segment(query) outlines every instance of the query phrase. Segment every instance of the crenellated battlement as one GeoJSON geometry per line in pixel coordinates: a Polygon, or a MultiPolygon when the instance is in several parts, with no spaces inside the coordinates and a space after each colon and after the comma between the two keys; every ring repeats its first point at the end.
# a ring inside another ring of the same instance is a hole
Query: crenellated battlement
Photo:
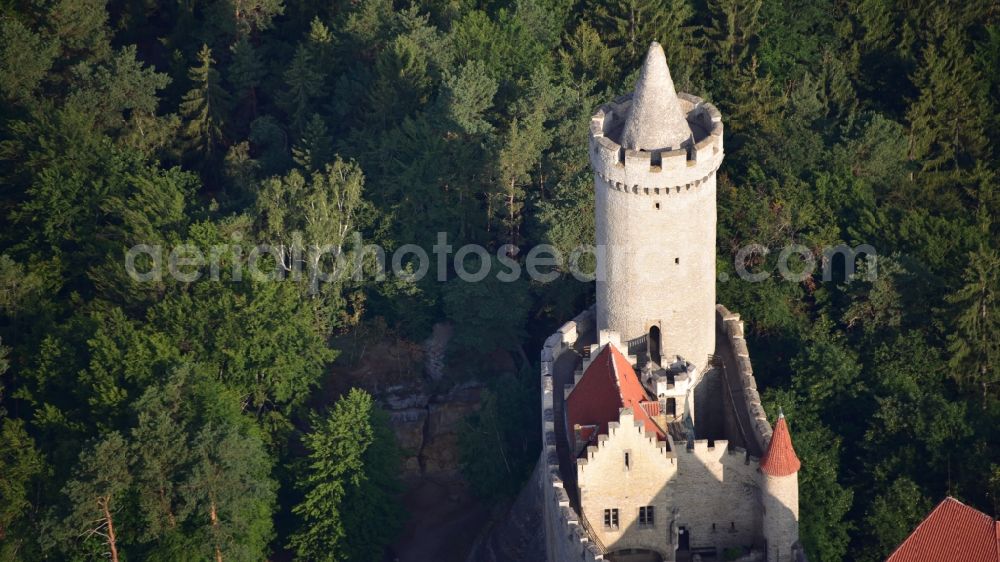
{"type": "Polygon", "coordinates": [[[733,404],[737,408],[744,408],[751,423],[748,438],[752,438],[760,451],[765,451],[772,435],[772,428],[761,403],[760,396],[758,392],[746,342],[744,338],[744,325],[738,314],[730,312],[725,306],[718,304],[716,308],[719,322],[721,322],[736,360],[735,371],[744,399],[743,404],[733,404]]]}
{"type": "Polygon", "coordinates": [[[572,507],[560,473],[555,431],[553,367],[555,361],[576,342],[578,335],[578,325],[592,326],[593,322],[593,310],[588,310],[565,324],[554,334],[547,339],[541,353],[542,427],[543,449],[537,472],[537,480],[542,489],[544,524],[546,528],[546,554],[548,560],[580,560],[584,562],[595,562],[604,560],[603,545],[595,544],[579,514],[572,507]]]}
{"type": "Polygon", "coordinates": [[[710,178],[721,164],[723,157],[723,125],[720,112],[714,105],[690,94],[681,93],[677,96],[693,136],[680,146],[654,151],[624,149],[618,141],[632,102],[632,95],[626,95],[600,107],[590,120],[590,159],[596,175],[607,182],[611,188],[638,195],[670,195],[697,188],[710,178]]]}

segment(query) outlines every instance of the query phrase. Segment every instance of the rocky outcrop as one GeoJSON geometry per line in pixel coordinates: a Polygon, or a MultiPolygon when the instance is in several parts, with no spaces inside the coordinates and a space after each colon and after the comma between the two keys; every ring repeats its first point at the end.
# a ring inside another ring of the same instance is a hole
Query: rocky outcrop
{"type": "Polygon", "coordinates": [[[459,477],[460,457],[458,437],[467,416],[478,409],[481,386],[476,382],[463,383],[439,394],[431,394],[422,380],[414,383],[387,388],[378,397],[389,414],[391,424],[404,455],[404,478],[410,480],[425,477],[440,479],[450,479],[459,477]]]}
{"type": "Polygon", "coordinates": [[[432,380],[440,380],[445,376],[446,362],[446,350],[448,343],[452,337],[453,331],[451,324],[440,322],[433,325],[432,335],[423,343],[424,357],[424,369],[427,376],[432,380]]]}

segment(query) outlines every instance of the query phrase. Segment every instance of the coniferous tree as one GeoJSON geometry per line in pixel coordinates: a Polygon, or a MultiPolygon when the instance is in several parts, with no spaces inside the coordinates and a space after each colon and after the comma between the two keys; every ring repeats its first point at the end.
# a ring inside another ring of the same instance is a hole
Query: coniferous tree
{"type": "Polygon", "coordinates": [[[324,417],[312,416],[312,431],[302,436],[309,453],[304,470],[304,477],[299,479],[299,485],[304,491],[304,499],[291,510],[302,519],[302,526],[291,536],[289,545],[301,558],[326,562],[348,560],[346,546],[348,538],[345,523],[344,500],[350,489],[360,486],[365,478],[365,453],[376,439],[370,422],[373,405],[371,396],[362,390],[355,388],[336,402],[332,410],[324,417]]]}
{"type": "Polygon", "coordinates": [[[257,90],[266,73],[262,57],[259,48],[255,47],[249,40],[243,38],[232,45],[231,49],[233,58],[228,68],[228,81],[234,87],[237,98],[247,100],[250,106],[251,116],[256,119],[258,109],[257,90]]]}
{"type": "Polygon", "coordinates": [[[190,416],[189,408],[198,408],[187,386],[195,384],[187,366],[171,374],[165,384],[154,386],[147,390],[135,406],[137,413],[137,425],[132,431],[133,457],[138,503],[145,524],[143,528],[148,537],[155,540],[178,530],[182,513],[181,491],[186,473],[193,459],[189,430],[190,416]]]}
{"type": "Polygon", "coordinates": [[[406,34],[396,38],[379,56],[375,64],[376,79],[370,90],[368,97],[376,125],[380,127],[396,123],[428,102],[431,90],[430,63],[427,51],[416,39],[406,34]]]}
{"type": "Polygon", "coordinates": [[[305,126],[300,140],[292,149],[294,162],[311,174],[321,171],[324,165],[330,162],[334,154],[333,140],[323,119],[319,114],[313,114],[305,126]]]}
{"type": "MultiPolygon", "coordinates": [[[[37,541],[33,535],[38,531],[30,527],[28,513],[32,506],[31,495],[33,480],[43,475],[46,469],[45,459],[36,447],[35,442],[25,429],[25,423],[21,420],[6,418],[0,420],[0,560],[11,561],[27,558],[26,551],[33,550],[32,545],[37,541]]],[[[6,369],[0,364],[0,374],[6,369]]],[[[0,415],[5,414],[0,407],[0,415]]]]}
{"type": "Polygon", "coordinates": [[[985,112],[969,110],[973,107],[988,107],[983,83],[974,65],[968,63],[969,55],[965,46],[966,39],[957,30],[953,29],[945,35],[941,44],[928,43],[913,78],[914,85],[919,89],[919,97],[908,107],[907,116],[910,123],[910,158],[918,162],[925,171],[968,166],[986,154],[987,144],[986,128],[988,124],[985,112]]]}
{"type": "Polygon", "coordinates": [[[455,74],[448,73],[444,78],[445,94],[445,102],[449,118],[463,131],[469,135],[477,135],[491,132],[494,128],[487,119],[486,113],[491,107],[498,88],[498,82],[488,75],[486,65],[481,61],[475,60],[467,63],[455,74]]]}
{"type": "Polygon", "coordinates": [[[182,115],[186,121],[184,131],[191,149],[203,158],[210,158],[225,140],[224,128],[230,106],[230,97],[221,84],[221,79],[208,45],[204,45],[198,55],[199,64],[190,70],[189,77],[194,86],[184,96],[180,109],[182,115]]]}
{"type": "Polygon", "coordinates": [[[307,43],[302,43],[297,48],[288,68],[283,75],[287,88],[279,100],[291,120],[292,129],[300,132],[316,109],[315,102],[324,95],[323,76],[317,69],[310,47],[307,43]]]}
{"type": "Polygon", "coordinates": [[[599,33],[586,21],[582,21],[567,39],[562,56],[564,62],[575,74],[583,74],[597,81],[598,84],[609,85],[620,75],[623,70],[615,58],[616,50],[606,44],[599,33]]]}
{"type": "Polygon", "coordinates": [[[344,527],[346,537],[344,549],[347,560],[377,562],[384,560],[384,550],[396,537],[402,526],[405,514],[398,496],[402,489],[399,480],[400,452],[386,413],[374,405],[370,410],[369,421],[372,428],[372,443],[362,454],[364,463],[363,478],[356,486],[349,487],[343,499],[344,527]],[[372,521],[377,521],[378,525],[371,525],[372,521]]]}
{"type": "Polygon", "coordinates": [[[76,62],[83,59],[100,60],[109,55],[111,49],[110,32],[108,24],[107,0],[58,0],[45,4],[47,27],[62,49],[63,62],[76,62]]]}
{"type": "Polygon", "coordinates": [[[314,62],[321,68],[330,68],[334,63],[334,57],[335,39],[332,31],[322,20],[317,17],[310,22],[308,37],[308,43],[313,54],[314,62]]]}
{"type": "Polygon", "coordinates": [[[963,275],[964,285],[947,299],[956,311],[953,327],[948,339],[951,358],[952,373],[959,383],[979,390],[984,401],[990,398],[996,399],[1000,393],[1000,339],[996,338],[1000,330],[1000,256],[994,249],[984,245],[969,255],[969,263],[963,275]]]}
{"type": "Polygon", "coordinates": [[[687,24],[695,12],[687,0],[614,0],[607,2],[591,2],[594,26],[600,33],[605,42],[619,54],[618,63],[629,69],[638,67],[645,56],[651,41],[658,41],[663,46],[675,80],[682,83],[696,62],[697,48],[692,36],[693,28],[687,24]]]}
{"type": "Polygon", "coordinates": [[[735,69],[748,60],[751,50],[754,37],[758,35],[761,29],[760,13],[764,0],[710,0],[707,6],[712,15],[711,22],[706,32],[713,43],[716,64],[722,67],[735,69]]]}
{"type": "Polygon", "coordinates": [[[49,41],[26,27],[17,18],[3,18],[0,22],[0,95],[7,101],[25,103],[30,101],[48,75],[57,54],[57,45],[49,41]]]}
{"type": "Polygon", "coordinates": [[[267,556],[266,548],[273,536],[272,515],[276,498],[276,486],[270,477],[271,461],[260,438],[240,420],[221,420],[208,422],[194,437],[192,454],[194,458],[190,474],[183,484],[184,512],[189,521],[194,521],[199,530],[196,537],[200,558],[217,562],[258,560],[267,556]]]}
{"type": "Polygon", "coordinates": [[[120,544],[129,540],[123,538],[120,517],[132,479],[128,467],[130,454],[128,444],[119,432],[112,432],[87,447],[80,455],[73,479],[66,484],[63,491],[70,504],[68,515],[59,522],[60,533],[69,544],[81,539],[87,550],[93,549],[114,562],[121,560],[120,544]]]}
{"type": "Polygon", "coordinates": [[[231,14],[239,37],[255,34],[260,31],[270,28],[275,17],[281,15],[285,9],[283,0],[234,0],[227,2],[222,2],[218,4],[228,7],[232,10],[231,14]]]}

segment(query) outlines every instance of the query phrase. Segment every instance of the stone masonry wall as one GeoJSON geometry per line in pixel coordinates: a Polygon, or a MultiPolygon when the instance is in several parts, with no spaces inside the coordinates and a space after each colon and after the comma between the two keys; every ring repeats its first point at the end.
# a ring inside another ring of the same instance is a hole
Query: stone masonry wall
{"type": "Polygon", "coordinates": [[[545,528],[547,557],[550,562],[577,561],[588,562],[605,559],[596,546],[592,544],[576,513],[571,506],[560,475],[554,423],[552,370],[556,359],[576,342],[578,325],[591,329],[593,325],[593,311],[588,310],[567,323],[547,339],[541,353],[542,421],[543,447],[540,460],[541,468],[538,472],[543,494],[543,519],[545,528]]]}
{"type": "Polygon", "coordinates": [[[744,335],[744,325],[738,314],[731,312],[719,303],[716,307],[719,316],[725,327],[725,332],[737,361],[735,370],[739,385],[743,390],[744,404],[734,404],[735,408],[745,408],[751,423],[748,439],[754,439],[760,451],[766,451],[772,433],[772,429],[760,401],[744,335]]]}
{"type": "Polygon", "coordinates": [[[671,508],[675,503],[674,495],[677,491],[674,481],[678,470],[674,453],[666,442],[657,442],[656,435],[645,431],[643,424],[636,423],[632,412],[626,408],[621,414],[619,422],[609,422],[608,435],[599,435],[597,446],[589,446],[586,458],[577,460],[577,479],[580,491],[582,509],[598,537],[610,551],[625,549],[645,549],[659,552],[668,560],[673,558],[673,549],[666,540],[671,531],[671,508]],[[619,525],[617,529],[604,527],[604,509],[619,509],[619,525]],[[639,507],[654,506],[654,525],[639,525],[639,507]],[[625,452],[629,455],[628,468],[625,463],[625,452]]]}
{"type": "Polygon", "coordinates": [[[798,516],[798,474],[794,473],[788,476],[776,477],[760,474],[765,493],[764,500],[763,530],[767,541],[767,561],[772,562],[791,562],[796,559],[796,546],[799,539],[798,516]]]}
{"type": "Polygon", "coordinates": [[[761,532],[761,491],[757,482],[758,460],[739,448],[729,450],[727,441],[717,441],[711,444],[706,440],[696,440],[692,449],[688,449],[685,442],[677,442],[678,469],[676,481],[669,484],[674,490],[674,500],[678,506],[677,523],[687,528],[691,548],[708,547],[753,546],[762,547],[761,532]]]}
{"type": "Polygon", "coordinates": [[[655,152],[625,150],[613,140],[630,103],[628,96],[601,107],[591,120],[591,162],[595,174],[596,238],[598,246],[597,328],[618,331],[625,342],[646,334],[652,325],[660,326],[663,357],[681,356],[703,370],[708,355],[714,351],[715,323],[714,313],[715,299],[716,172],[723,159],[721,118],[715,108],[692,96],[680,97],[693,129],[710,132],[690,148],[655,152]]]}
{"type": "MultiPolygon", "coordinates": [[[[646,548],[660,551],[672,560],[672,551],[665,552],[646,541],[643,533],[661,537],[670,550],[670,522],[687,529],[691,548],[740,546],[763,547],[764,503],[772,499],[762,485],[758,459],[739,447],[729,449],[727,441],[696,440],[690,450],[685,442],[672,443],[670,452],[652,443],[643,431],[633,425],[635,435],[623,429],[628,427],[629,413],[625,409],[621,422],[595,447],[591,447],[586,462],[579,465],[578,476],[585,514],[597,536],[609,549],[646,548]],[[635,528],[639,505],[655,505],[656,526],[633,537],[627,531],[635,528]],[[618,507],[620,531],[617,535],[603,533],[603,509],[618,507]],[[623,475],[624,449],[630,450],[633,475],[623,475]],[[646,475],[645,467],[655,459],[662,463],[662,469],[646,475]],[[628,488],[621,485],[624,477],[630,480],[628,488]]],[[[581,314],[547,339],[541,353],[542,425],[544,440],[538,479],[544,496],[543,512],[547,554],[549,561],[605,559],[589,537],[578,513],[572,508],[560,473],[555,431],[552,369],[556,360],[576,343],[579,334],[594,329],[594,313],[593,308],[581,314]]],[[[760,403],[739,316],[718,305],[717,312],[738,363],[734,372],[743,390],[734,406],[745,409],[752,421],[749,436],[765,451],[772,431],[760,403]]]]}

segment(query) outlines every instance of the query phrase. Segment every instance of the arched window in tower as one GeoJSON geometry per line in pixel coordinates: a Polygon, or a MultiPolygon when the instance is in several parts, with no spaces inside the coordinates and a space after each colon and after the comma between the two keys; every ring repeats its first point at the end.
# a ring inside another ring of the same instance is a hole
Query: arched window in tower
{"type": "Polygon", "coordinates": [[[648,347],[650,359],[658,365],[660,364],[661,358],[661,332],[658,326],[655,325],[650,327],[648,335],[648,347]]]}

